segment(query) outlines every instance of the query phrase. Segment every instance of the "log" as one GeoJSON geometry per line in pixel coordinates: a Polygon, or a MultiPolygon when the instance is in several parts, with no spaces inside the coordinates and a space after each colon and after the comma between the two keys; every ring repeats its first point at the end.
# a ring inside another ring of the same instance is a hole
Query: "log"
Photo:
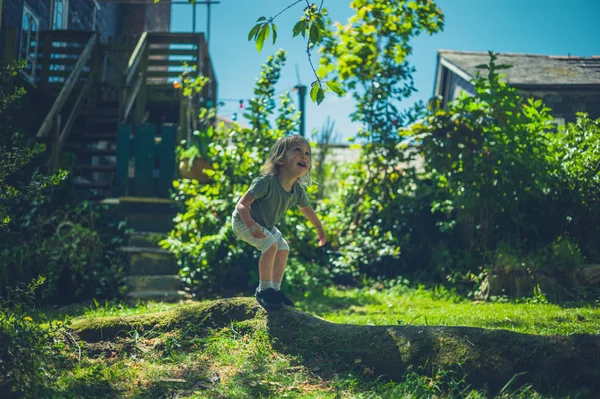
{"type": "Polygon", "coordinates": [[[279,350],[311,358],[318,357],[320,362],[328,362],[335,367],[350,370],[360,365],[375,377],[399,381],[407,371],[416,371],[430,376],[437,370],[457,370],[466,375],[467,381],[478,387],[486,387],[492,391],[499,390],[517,374],[512,387],[528,383],[538,391],[583,389],[600,395],[600,336],[587,334],[541,336],[501,330],[467,327],[427,326],[373,326],[336,324],[288,307],[267,312],[259,306],[253,298],[233,298],[184,306],[179,309],[156,314],[92,319],[73,324],[71,328],[82,340],[90,342],[111,339],[133,329],[166,331],[193,323],[212,328],[228,327],[231,321],[243,322],[250,328],[266,328],[275,341],[279,350]]]}

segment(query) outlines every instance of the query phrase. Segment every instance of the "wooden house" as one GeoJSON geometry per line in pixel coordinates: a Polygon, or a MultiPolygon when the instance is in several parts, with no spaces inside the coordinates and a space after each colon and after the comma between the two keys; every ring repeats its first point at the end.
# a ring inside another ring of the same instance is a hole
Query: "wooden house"
{"type": "MultiPolygon", "coordinates": [[[[600,56],[587,57],[555,56],[505,53],[498,56],[497,64],[512,64],[512,68],[500,70],[505,75],[504,80],[511,86],[517,89],[525,96],[542,99],[546,105],[550,107],[557,123],[574,122],[577,112],[585,112],[592,118],[600,118],[600,56]]],[[[462,92],[474,93],[472,81],[478,71],[485,72],[476,68],[477,64],[489,64],[490,58],[487,52],[472,52],[439,50],[438,54],[434,90],[434,96],[441,96],[444,107],[462,92]]]]}
{"type": "Polygon", "coordinates": [[[0,0],[0,54],[4,62],[26,60],[26,67],[21,72],[31,111],[30,126],[38,138],[47,142],[51,151],[49,167],[55,170],[65,149],[77,155],[73,169],[77,177],[76,184],[87,197],[102,199],[127,195],[165,197],[174,173],[173,147],[178,140],[189,135],[192,111],[202,103],[217,104],[217,82],[203,33],[170,33],[170,0],[153,1],[125,0],[0,0]],[[210,77],[210,83],[192,100],[183,97],[173,84],[186,69],[210,77]],[[145,182],[137,184],[137,189],[130,184],[133,176],[145,175],[145,182]],[[135,151],[151,151],[142,158],[135,156],[135,151]],[[175,131],[176,137],[166,138],[171,131],[175,131]],[[165,156],[170,157],[167,163],[158,159],[165,156]],[[147,133],[137,134],[138,128],[147,133]]]}

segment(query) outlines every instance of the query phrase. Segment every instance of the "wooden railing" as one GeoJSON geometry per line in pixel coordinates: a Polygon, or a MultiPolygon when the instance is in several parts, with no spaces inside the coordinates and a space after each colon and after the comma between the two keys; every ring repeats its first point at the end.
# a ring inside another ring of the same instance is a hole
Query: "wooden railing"
{"type": "Polygon", "coordinates": [[[205,86],[200,96],[206,100],[216,103],[217,84],[216,78],[209,55],[205,39],[203,34],[147,32],[143,34],[138,41],[129,60],[128,64],[123,76],[124,84],[121,109],[122,109],[121,121],[135,124],[145,122],[146,108],[149,101],[179,101],[181,94],[173,88],[173,82],[178,79],[184,71],[189,71],[191,76],[200,74],[210,79],[210,83],[205,86]]]}
{"type": "Polygon", "coordinates": [[[144,32],[139,39],[129,60],[124,75],[124,85],[121,110],[122,110],[121,121],[124,122],[128,120],[130,112],[135,102],[138,109],[136,120],[140,118],[140,114],[145,106],[145,96],[139,96],[140,91],[145,84],[146,76],[146,71],[148,59],[147,53],[148,47],[148,33],[144,32]]]}
{"type": "Polygon", "coordinates": [[[88,67],[88,62],[95,54],[98,37],[96,33],[87,34],[88,38],[83,49],[77,45],[80,41],[67,41],[74,37],[80,39],[84,36],[64,31],[40,32],[44,44],[39,54],[42,67],[39,84],[41,88],[49,87],[53,84],[60,84],[62,88],[37,133],[36,138],[45,139],[54,127],[51,148],[51,154],[48,166],[50,170],[56,169],[60,152],[68,136],[83,103],[89,94],[97,77],[98,69],[93,63],[88,67]],[[66,122],[62,124],[62,111],[67,101],[71,96],[77,84],[83,81],[85,82],[68,114],[66,122]]]}

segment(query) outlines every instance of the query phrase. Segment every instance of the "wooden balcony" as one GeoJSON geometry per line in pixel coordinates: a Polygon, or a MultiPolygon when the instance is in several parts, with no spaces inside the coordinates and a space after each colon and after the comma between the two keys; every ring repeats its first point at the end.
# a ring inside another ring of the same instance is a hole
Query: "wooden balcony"
{"type": "MultiPolygon", "coordinates": [[[[112,40],[107,43],[98,43],[78,75],[77,79],[74,83],[75,91],[86,84],[93,69],[99,72],[94,78],[92,90],[103,91],[105,96],[113,96],[119,105],[122,121],[143,122],[153,104],[176,103],[181,100],[181,94],[173,88],[173,82],[179,78],[183,72],[188,71],[192,76],[200,74],[210,79],[210,83],[204,88],[200,96],[205,101],[209,100],[216,105],[217,95],[217,81],[203,33],[171,33],[145,32],[138,38],[124,38],[112,40]]],[[[34,81],[36,86],[47,93],[57,95],[63,88],[79,60],[86,45],[94,32],[60,30],[40,32],[34,81]]]]}

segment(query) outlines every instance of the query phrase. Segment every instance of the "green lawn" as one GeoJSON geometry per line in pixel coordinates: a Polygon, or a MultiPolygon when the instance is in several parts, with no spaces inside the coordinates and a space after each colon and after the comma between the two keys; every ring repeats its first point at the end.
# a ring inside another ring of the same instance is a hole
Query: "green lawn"
{"type": "Polygon", "coordinates": [[[524,333],[543,335],[558,334],[565,335],[579,333],[600,334],[600,313],[597,302],[590,304],[573,304],[566,306],[530,302],[516,303],[497,303],[464,300],[444,290],[411,289],[404,286],[398,286],[390,289],[374,290],[362,290],[358,289],[342,290],[335,288],[328,288],[324,296],[316,298],[309,297],[299,302],[300,309],[336,323],[342,323],[368,325],[417,325],[468,326],[495,329],[504,329],[524,333]]]}
{"type": "MultiPolygon", "coordinates": [[[[59,398],[87,397],[166,398],[403,398],[563,398],[587,398],[585,391],[559,396],[540,394],[528,386],[518,388],[510,386],[497,396],[491,396],[484,391],[473,389],[455,372],[440,370],[433,375],[423,375],[416,370],[407,374],[402,382],[387,382],[376,379],[358,365],[343,372],[333,369],[322,369],[317,358],[311,360],[280,352],[265,328],[250,330],[242,323],[235,322],[225,328],[211,330],[198,326],[189,326],[179,330],[164,332],[127,331],[125,337],[109,342],[85,344],[79,361],[78,347],[66,345],[63,350],[65,358],[72,360],[60,372],[58,383],[51,396],[59,398]]],[[[600,314],[597,303],[566,306],[537,303],[483,303],[464,300],[442,289],[429,290],[398,286],[387,289],[371,290],[328,288],[324,295],[296,298],[300,309],[336,323],[387,325],[454,325],[507,329],[524,333],[547,334],[600,333],[600,314]]],[[[181,305],[150,303],[131,305],[99,303],[64,310],[76,319],[111,316],[123,316],[165,311],[181,305]]]]}

